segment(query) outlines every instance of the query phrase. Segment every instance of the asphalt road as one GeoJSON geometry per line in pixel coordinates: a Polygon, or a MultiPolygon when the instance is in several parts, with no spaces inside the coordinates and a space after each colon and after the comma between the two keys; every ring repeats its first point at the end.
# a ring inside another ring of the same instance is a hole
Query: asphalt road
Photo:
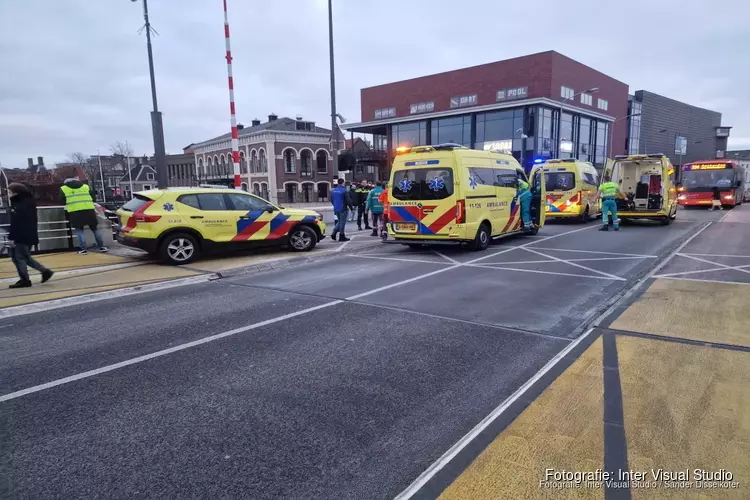
{"type": "Polygon", "coordinates": [[[617,294],[624,291],[706,222],[724,214],[682,210],[672,226],[625,226],[620,232],[598,233],[598,225],[548,224],[538,236],[507,239],[478,254],[449,248],[418,251],[388,244],[362,254],[342,256],[305,266],[124,297],[0,321],[0,498],[392,498],[586,328],[617,294]]]}

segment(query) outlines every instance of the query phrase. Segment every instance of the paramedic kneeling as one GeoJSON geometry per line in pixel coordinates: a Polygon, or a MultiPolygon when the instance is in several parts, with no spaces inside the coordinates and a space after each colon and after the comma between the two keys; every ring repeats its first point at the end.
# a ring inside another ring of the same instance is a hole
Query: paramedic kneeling
{"type": "Polygon", "coordinates": [[[517,193],[521,208],[521,215],[525,232],[532,232],[531,209],[532,195],[529,188],[529,184],[525,180],[518,178],[517,193]]]}
{"type": "Polygon", "coordinates": [[[609,215],[611,214],[614,231],[619,231],[619,222],[617,214],[617,207],[616,200],[618,197],[623,198],[624,196],[621,192],[618,184],[611,181],[611,176],[604,176],[604,181],[599,187],[602,203],[602,226],[600,230],[605,231],[609,231],[609,215]]]}

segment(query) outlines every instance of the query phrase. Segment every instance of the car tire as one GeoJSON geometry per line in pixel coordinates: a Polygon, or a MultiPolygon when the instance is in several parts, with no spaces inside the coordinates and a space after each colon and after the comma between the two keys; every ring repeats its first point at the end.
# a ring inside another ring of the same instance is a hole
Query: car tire
{"type": "Polygon", "coordinates": [[[471,244],[471,249],[475,251],[482,251],[486,250],[489,246],[491,242],[491,238],[490,229],[488,225],[483,223],[480,226],[475,237],[475,239],[471,244]]]}
{"type": "Polygon", "coordinates": [[[673,220],[672,217],[668,216],[664,217],[660,220],[660,222],[661,224],[666,226],[671,224],[672,220],[673,220]]]}
{"type": "Polygon", "coordinates": [[[160,247],[159,253],[160,259],[171,265],[184,265],[189,263],[196,259],[200,253],[200,249],[196,238],[191,235],[184,233],[173,233],[164,238],[160,247]]]}
{"type": "Polygon", "coordinates": [[[314,230],[309,227],[304,225],[294,227],[289,233],[288,238],[289,243],[288,244],[291,250],[297,252],[306,252],[311,250],[317,245],[317,236],[314,230]]]}

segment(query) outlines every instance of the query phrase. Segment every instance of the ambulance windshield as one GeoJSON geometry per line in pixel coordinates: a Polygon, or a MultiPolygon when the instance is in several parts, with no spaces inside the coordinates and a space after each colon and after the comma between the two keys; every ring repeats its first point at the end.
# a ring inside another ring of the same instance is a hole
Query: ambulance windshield
{"type": "Polygon", "coordinates": [[[424,168],[397,170],[393,175],[392,195],[394,199],[407,201],[430,200],[439,200],[447,198],[453,195],[454,191],[453,170],[449,168],[432,169],[424,168]]]}

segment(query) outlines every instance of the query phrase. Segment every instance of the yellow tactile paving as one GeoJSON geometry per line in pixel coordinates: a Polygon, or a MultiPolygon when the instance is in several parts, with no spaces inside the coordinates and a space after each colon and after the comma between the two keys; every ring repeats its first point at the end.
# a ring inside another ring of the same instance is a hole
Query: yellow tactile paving
{"type": "Polygon", "coordinates": [[[158,265],[143,265],[120,269],[83,275],[63,276],[58,279],[54,277],[47,283],[43,285],[36,283],[31,288],[17,289],[0,289],[0,308],[45,301],[55,299],[147,284],[169,279],[193,276],[201,273],[195,271],[174,267],[158,265]]]}
{"type": "Polygon", "coordinates": [[[308,252],[302,253],[292,252],[283,250],[268,250],[258,254],[242,255],[227,257],[215,257],[204,260],[199,260],[188,265],[189,268],[208,272],[218,272],[238,268],[283,261],[295,258],[308,256],[309,257],[330,252],[330,250],[320,250],[316,249],[308,252]]]}
{"type": "Polygon", "coordinates": [[[617,341],[629,467],[634,470],[650,472],[653,468],[673,471],[701,469],[712,471],[723,469],[732,473],[734,481],[741,483],[737,489],[712,490],[676,489],[632,490],[632,499],[706,498],[750,498],[750,353],[623,336],[619,335],[617,341]]]}
{"type": "Polygon", "coordinates": [[[630,306],[617,320],[612,323],[610,328],[704,341],[750,347],[750,323],[748,323],[748,311],[750,311],[750,292],[747,285],[660,279],[654,282],[635,303],[630,306]]]}
{"type": "MultiPolygon", "coordinates": [[[[61,271],[118,264],[135,261],[134,259],[122,257],[110,254],[103,254],[93,251],[86,255],[80,255],[68,252],[67,253],[47,254],[35,256],[33,257],[47,267],[56,271],[61,271]]],[[[17,277],[15,266],[9,258],[4,258],[0,260],[0,279],[9,278],[17,277]]],[[[36,273],[34,269],[29,269],[30,274],[36,273]]]]}
{"type": "Polygon", "coordinates": [[[546,468],[571,471],[593,471],[603,468],[603,383],[602,340],[598,339],[513,422],[508,426],[442,494],[439,498],[445,500],[568,498],[604,499],[604,490],[593,488],[567,489],[540,488],[540,480],[544,480],[546,468]]]}

